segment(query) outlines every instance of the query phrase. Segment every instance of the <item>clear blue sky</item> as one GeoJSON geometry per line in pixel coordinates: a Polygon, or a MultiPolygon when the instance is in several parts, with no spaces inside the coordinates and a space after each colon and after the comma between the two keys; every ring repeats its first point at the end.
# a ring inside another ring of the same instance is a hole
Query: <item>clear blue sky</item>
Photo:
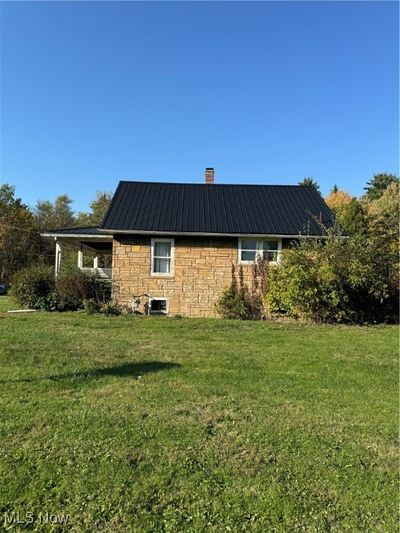
{"type": "Polygon", "coordinates": [[[377,171],[398,172],[398,2],[371,2],[43,2],[10,2],[1,4],[1,182],[15,184],[17,195],[32,206],[38,199],[49,199],[66,192],[75,200],[75,209],[84,211],[97,190],[114,190],[119,179],[161,181],[202,182],[205,166],[214,166],[218,183],[296,183],[306,175],[320,182],[323,195],[336,183],[354,195],[362,194],[365,182],[377,171]]]}

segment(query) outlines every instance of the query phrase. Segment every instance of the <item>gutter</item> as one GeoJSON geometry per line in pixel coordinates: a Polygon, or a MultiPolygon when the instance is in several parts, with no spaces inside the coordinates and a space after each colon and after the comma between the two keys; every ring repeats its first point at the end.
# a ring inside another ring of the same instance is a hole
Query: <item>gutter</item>
{"type": "Polygon", "coordinates": [[[106,241],[112,240],[112,236],[108,234],[101,235],[95,234],[81,234],[75,233],[77,234],[69,233],[71,234],[59,233],[49,233],[43,232],[45,233],[40,233],[40,236],[46,238],[55,238],[53,239],[62,238],[66,238],[70,237],[73,238],[77,238],[89,240],[95,239],[104,240],[108,240],[106,241]]]}
{"type": "MultiPolygon", "coordinates": [[[[114,235],[147,235],[151,236],[155,235],[168,237],[169,236],[211,237],[250,238],[267,238],[304,239],[308,238],[317,239],[325,239],[329,237],[328,235],[287,234],[266,234],[244,233],[223,233],[201,232],[154,231],[140,230],[127,230],[103,229],[104,234],[99,235],[89,234],[75,234],[53,233],[40,233],[41,237],[48,238],[70,238],[90,240],[102,240],[109,241],[113,240],[114,235]]],[[[340,236],[345,239],[349,238],[348,234],[340,236]]]]}
{"type": "Polygon", "coordinates": [[[201,232],[154,231],[140,230],[128,230],[106,229],[101,230],[106,234],[110,234],[114,235],[118,234],[131,235],[140,235],[181,236],[220,237],[229,237],[234,238],[238,237],[253,238],[294,238],[314,238],[319,239],[324,238],[328,238],[328,235],[307,235],[299,234],[295,235],[285,234],[266,234],[244,233],[223,233],[201,232]]]}

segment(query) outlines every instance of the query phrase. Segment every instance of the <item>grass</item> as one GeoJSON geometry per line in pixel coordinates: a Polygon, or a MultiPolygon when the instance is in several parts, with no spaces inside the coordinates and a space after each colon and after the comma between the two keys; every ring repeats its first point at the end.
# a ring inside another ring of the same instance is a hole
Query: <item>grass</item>
{"type": "Polygon", "coordinates": [[[139,532],[211,531],[308,532],[349,531],[390,532],[398,529],[397,442],[397,329],[393,327],[345,327],[289,325],[198,319],[176,319],[88,316],[80,313],[7,315],[4,311],[13,306],[8,299],[0,298],[0,332],[0,426],[1,458],[0,511],[7,518],[0,527],[14,531],[139,532]],[[50,524],[46,513],[68,515],[65,525],[50,524]]]}

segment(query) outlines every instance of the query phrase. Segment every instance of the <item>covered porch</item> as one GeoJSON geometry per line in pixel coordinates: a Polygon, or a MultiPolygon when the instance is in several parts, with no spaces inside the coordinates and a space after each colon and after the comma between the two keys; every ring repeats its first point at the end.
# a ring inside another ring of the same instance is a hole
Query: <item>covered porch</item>
{"type": "Polygon", "coordinates": [[[69,257],[72,251],[76,253],[76,264],[78,268],[84,271],[96,273],[106,280],[111,280],[112,276],[112,243],[113,237],[109,234],[102,233],[100,229],[91,227],[86,227],[82,228],[69,228],[47,231],[40,233],[43,238],[54,240],[55,250],[55,274],[56,278],[60,274],[65,254],[68,249],[69,257]]]}

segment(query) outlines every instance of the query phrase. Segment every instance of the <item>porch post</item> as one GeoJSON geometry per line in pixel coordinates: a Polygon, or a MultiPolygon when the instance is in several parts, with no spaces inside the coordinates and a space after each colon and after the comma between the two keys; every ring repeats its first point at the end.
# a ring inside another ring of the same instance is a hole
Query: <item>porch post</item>
{"type": "Polygon", "coordinates": [[[83,252],[80,248],[80,250],[78,250],[77,263],[78,268],[81,269],[83,268],[83,252]]]}
{"type": "Polygon", "coordinates": [[[96,254],[93,259],[93,267],[94,269],[98,269],[98,255],[96,254]]]}
{"type": "Polygon", "coordinates": [[[60,243],[56,240],[55,253],[55,276],[56,278],[59,274],[61,269],[62,257],[62,247],[60,243]]]}

